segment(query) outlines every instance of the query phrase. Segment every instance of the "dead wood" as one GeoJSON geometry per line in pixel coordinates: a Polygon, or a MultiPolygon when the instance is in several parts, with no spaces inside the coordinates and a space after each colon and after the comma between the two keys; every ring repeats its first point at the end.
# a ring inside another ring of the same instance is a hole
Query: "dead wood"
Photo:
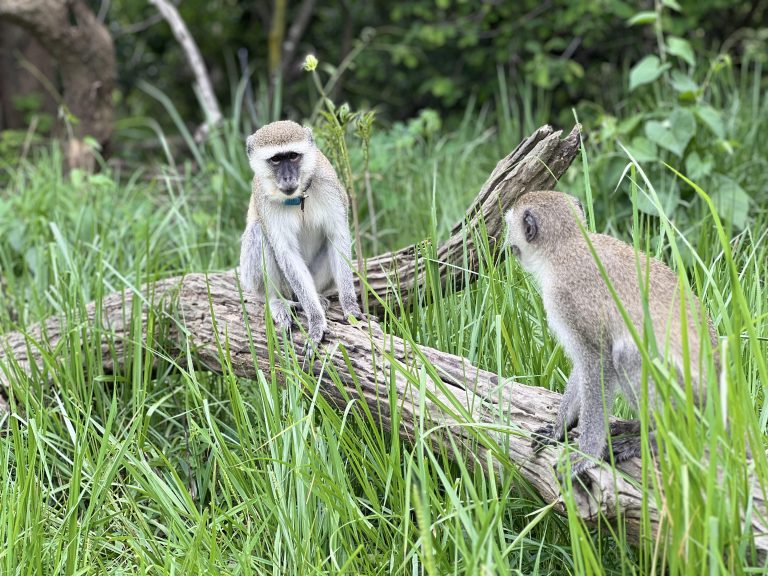
{"type": "Polygon", "coordinates": [[[199,96],[205,112],[206,120],[204,125],[203,132],[207,133],[210,129],[221,121],[222,117],[219,104],[212,86],[203,58],[195,41],[175,5],[167,0],[149,0],[158,10],[162,16],[168,23],[176,39],[179,43],[184,53],[188,63],[195,77],[195,81],[199,96]]]}

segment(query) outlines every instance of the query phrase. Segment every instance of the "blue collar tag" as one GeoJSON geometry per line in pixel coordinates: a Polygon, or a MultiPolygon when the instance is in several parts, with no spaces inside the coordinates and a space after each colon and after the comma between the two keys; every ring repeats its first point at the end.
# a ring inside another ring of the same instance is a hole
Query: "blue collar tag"
{"type": "Polygon", "coordinates": [[[298,196],[294,198],[290,198],[283,201],[283,204],[287,206],[297,206],[302,204],[303,202],[303,198],[302,196],[298,196]]]}

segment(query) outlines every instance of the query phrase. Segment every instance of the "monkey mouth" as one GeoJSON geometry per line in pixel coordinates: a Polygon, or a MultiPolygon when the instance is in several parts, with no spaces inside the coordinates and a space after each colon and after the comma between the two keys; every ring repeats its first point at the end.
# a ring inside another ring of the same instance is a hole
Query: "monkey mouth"
{"type": "Polygon", "coordinates": [[[299,190],[298,184],[294,186],[290,187],[283,187],[279,188],[281,192],[285,195],[289,197],[299,190]]]}

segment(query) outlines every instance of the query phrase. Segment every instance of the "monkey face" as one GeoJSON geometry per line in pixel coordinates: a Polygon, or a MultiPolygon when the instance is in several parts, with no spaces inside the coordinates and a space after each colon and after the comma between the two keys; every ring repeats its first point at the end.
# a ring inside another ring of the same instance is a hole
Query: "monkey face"
{"type": "Polygon", "coordinates": [[[299,187],[300,177],[300,170],[303,156],[295,151],[276,154],[268,159],[268,165],[272,172],[272,177],[279,191],[288,196],[293,195],[299,187]]]}
{"type": "Polygon", "coordinates": [[[281,202],[306,194],[316,165],[317,151],[311,129],[303,127],[292,121],[277,121],[264,126],[246,139],[246,150],[250,165],[264,195],[272,200],[281,202]]]}

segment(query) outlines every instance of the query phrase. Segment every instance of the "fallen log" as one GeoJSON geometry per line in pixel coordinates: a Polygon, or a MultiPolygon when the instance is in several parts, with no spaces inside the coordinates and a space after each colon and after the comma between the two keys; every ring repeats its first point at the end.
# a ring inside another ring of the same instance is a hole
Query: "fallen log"
{"type": "MultiPolygon", "coordinates": [[[[519,472],[547,502],[555,502],[555,509],[565,513],[555,469],[560,452],[549,448],[534,459],[530,446],[530,431],[554,420],[561,396],[545,389],[507,381],[500,383],[496,374],[476,368],[467,359],[422,346],[382,332],[376,324],[348,324],[335,303],[328,312],[329,340],[317,356],[307,357],[304,351],[305,340],[299,330],[293,333],[296,355],[306,370],[318,376],[320,392],[334,404],[345,406],[351,400],[365,402],[384,428],[412,441],[419,432],[418,415],[421,405],[431,421],[430,441],[435,445],[456,446],[469,465],[485,466],[489,456],[498,458],[500,453],[518,466],[519,472]],[[388,391],[395,385],[399,412],[399,429],[393,431],[388,391]],[[491,431],[479,442],[477,425],[491,431]],[[337,374],[340,388],[327,374],[337,374]]],[[[127,291],[106,297],[99,304],[89,304],[83,325],[104,334],[105,371],[124,361],[136,325],[145,331],[150,313],[171,319],[164,342],[179,353],[191,352],[196,362],[207,369],[249,378],[272,370],[263,306],[239,290],[235,271],[215,274],[191,274],[143,286],[137,293],[127,291]],[[141,315],[138,323],[131,310],[141,315]]],[[[464,268],[478,264],[472,231],[482,220],[493,245],[503,238],[503,214],[519,195],[534,189],[551,188],[576,155],[579,144],[578,127],[564,140],[549,127],[541,128],[498,164],[468,212],[467,218],[437,250],[442,282],[465,282],[464,268]]],[[[606,466],[589,471],[590,490],[573,490],[575,511],[588,523],[622,518],[628,537],[637,542],[642,532],[643,494],[639,459],[621,463],[618,475],[606,466]]],[[[53,317],[23,333],[10,333],[0,338],[0,386],[5,387],[37,374],[44,348],[49,354],[63,338],[60,320],[53,317]]],[[[383,298],[399,287],[403,299],[424,279],[417,247],[412,247],[367,260],[368,285],[383,298]]],[[[758,553],[768,553],[768,532],[757,518],[752,523],[758,553]]],[[[660,531],[661,512],[651,499],[647,515],[653,537],[660,531]]],[[[765,511],[764,503],[756,491],[755,507],[765,511]]]]}

